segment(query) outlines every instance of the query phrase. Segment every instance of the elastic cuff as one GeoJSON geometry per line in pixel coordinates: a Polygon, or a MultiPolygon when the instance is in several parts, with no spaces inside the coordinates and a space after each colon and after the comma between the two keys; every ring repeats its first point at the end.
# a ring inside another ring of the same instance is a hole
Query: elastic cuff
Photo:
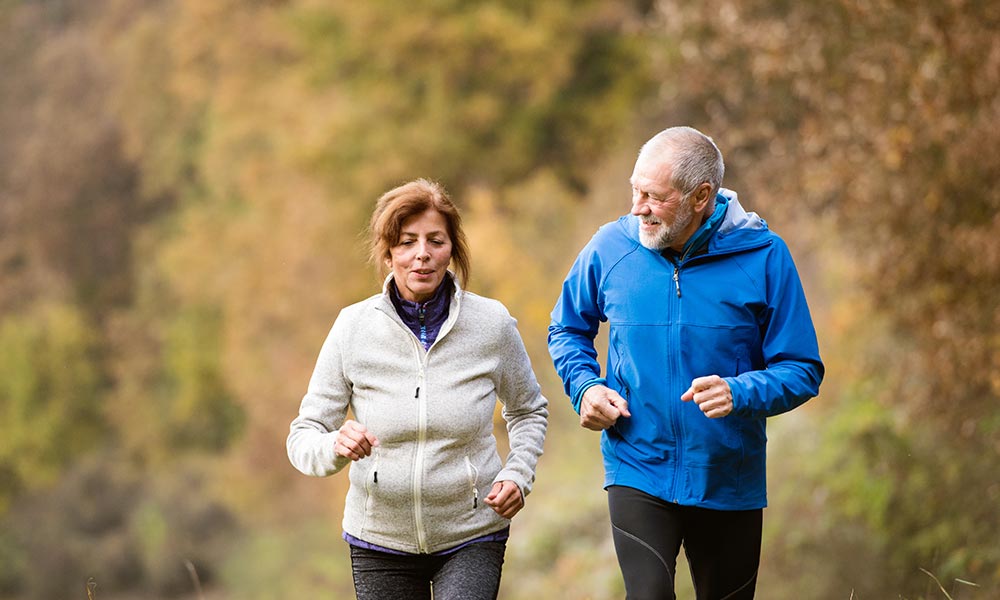
{"type": "Polygon", "coordinates": [[[730,391],[732,398],[733,407],[732,412],[733,416],[746,417],[750,415],[746,414],[749,412],[745,399],[742,394],[742,389],[738,384],[736,378],[732,377],[725,377],[724,379],[730,387],[730,391]]]}
{"type": "Polygon", "coordinates": [[[493,485],[502,481],[510,481],[519,489],[523,501],[530,492],[531,483],[523,483],[523,478],[517,473],[510,471],[502,470],[495,478],[491,485],[493,485]]]}
{"type": "Polygon", "coordinates": [[[578,389],[572,399],[572,405],[576,413],[580,414],[580,406],[584,393],[590,388],[596,385],[606,386],[607,382],[605,378],[595,378],[585,381],[578,389]]]}

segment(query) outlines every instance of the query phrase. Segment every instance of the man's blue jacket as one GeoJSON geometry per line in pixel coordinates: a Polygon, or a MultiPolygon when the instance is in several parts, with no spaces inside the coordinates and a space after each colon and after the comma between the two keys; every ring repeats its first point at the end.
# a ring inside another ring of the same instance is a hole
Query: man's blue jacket
{"type": "Polygon", "coordinates": [[[751,510],[766,506],[765,418],[793,409],[817,394],[824,373],[815,333],[803,289],[787,246],[755,213],[746,213],[731,190],[721,190],[717,208],[727,212],[703,250],[687,258],[668,258],[639,244],[637,217],[628,215],[601,227],[579,255],[566,278],[549,327],[548,346],[557,371],[578,413],[583,391],[596,383],[605,384],[628,400],[631,417],[622,417],[601,435],[607,486],[618,485],[635,488],[669,502],[720,510],[751,510]],[[679,399],[695,378],[715,374],[725,379],[731,388],[734,409],[726,418],[708,419],[695,403],[679,399]],[[606,377],[602,377],[594,342],[601,321],[609,323],[606,377]]]}

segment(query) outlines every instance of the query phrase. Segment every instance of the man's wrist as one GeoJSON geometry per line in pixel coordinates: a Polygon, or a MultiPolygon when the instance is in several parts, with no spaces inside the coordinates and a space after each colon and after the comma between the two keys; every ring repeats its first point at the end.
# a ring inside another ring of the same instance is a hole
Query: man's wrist
{"type": "Polygon", "coordinates": [[[607,382],[605,378],[593,378],[582,383],[572,399],[572,405],[577,414],[579,414],[583,396],[588,389],[597,385],[606,386],[607,382]]]}

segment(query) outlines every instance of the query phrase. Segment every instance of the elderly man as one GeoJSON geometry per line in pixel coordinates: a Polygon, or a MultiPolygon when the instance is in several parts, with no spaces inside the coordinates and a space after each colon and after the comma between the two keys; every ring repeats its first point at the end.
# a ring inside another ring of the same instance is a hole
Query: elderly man
{"type": "Polygon", "coordinates": [[[754,596],[761,544],[762,510],[766,503],[765,418],[791,410],[817,394],[824,370],[803,289],[787,246],[760,217],[743,209],[734,192],[721,188],[724,166],[722,156],[712,139],[689,127],[674,127],[658,133],[642,147],[631,177],[632,213],[602,227],[580,253],[566,278],[549,326],[549,351],[583,427],[600,432],[613,537],[629,600],[672,598],[678,550],[683,543],[698,599],[740,599],[754,596]],[[593,341],[603,321],[610,323],[606,374],[602,376],[593,341]]]}

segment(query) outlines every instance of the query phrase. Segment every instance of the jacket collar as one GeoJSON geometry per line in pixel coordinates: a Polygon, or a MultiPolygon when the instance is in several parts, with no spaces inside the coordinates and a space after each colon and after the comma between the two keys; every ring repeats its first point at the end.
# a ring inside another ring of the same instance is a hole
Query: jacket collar
{"type": "MultiPolygon", "coordinates": [[[[451,280],[452,293],[451,293],[448,316],[437,337],[443,337],[451,328],[457,319],[462,302],[462,298],[464,293],[454,272],[448,269],[446,276],[451,280]]],[[[383,282],[382,293],[378,295],[374,307],[398,322],[401,326],[407,327],[397,312],[392,301],[389,287],[394,276],[390,273],[383,282]]]]}
{"type": "Polygon", "coordinates": [[[709,238],[714,234],[721,224],[726,215],[729,201],[728,197],[718,192],[715,198],[715,206],[712,213],[687,241],[684,245],[680,254],[683,258],[698,252],[701,247],[707,245],[709,238]]]}
{"type": "MultiPolygon", "coordinates": [[[[753,212],[747,212],[740,203],[736,192],[725,188],[720,188],[715,201],[720,202],[719,196],[725,199],[726,209],[719,222],[708,235],[707,253],[723,253],[755,247],[768,243],[770,238],[766,221],[753,212]]],[[[627,213],[618,220],[628,238],[641,247],[638,231],[639,218],[627,213]]],[[[650,252],[658,253],[657,251],[645,249],[650,252]]]]}

